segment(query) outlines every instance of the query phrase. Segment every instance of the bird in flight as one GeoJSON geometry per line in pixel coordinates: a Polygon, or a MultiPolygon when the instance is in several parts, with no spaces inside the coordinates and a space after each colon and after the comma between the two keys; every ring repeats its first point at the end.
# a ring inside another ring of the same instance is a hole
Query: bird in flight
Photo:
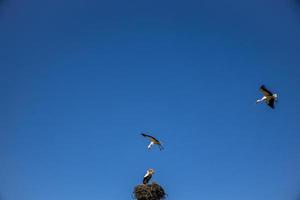
{"type": "Polygon", "coordinates": [[[144,133],[141,133],[141,135],[149,139],[150,140],[150,144],[148,145],[148,149],[149,151],[154,144],[158,145],[159,149],[162,150],[165,148],[162,146],[161,142],[152,136],[149,135],[144,133]]]}
{"type": "Polygon", "coordinates": [[[275,101],[277,101],[277,96],[278,98],[277,94],[274,94],[267,89],[266,88],[263,84],[260,88],[260,90],[263,94],[264,96],[260,99],[257,100],[256,103],[262,102],[262,101],[266,102],[267,105],[274,109],[275,108],[274,105],[275,101]]]}
{"type": "Polygon", "coordinates": [[[152,177],[153,173],[154,175],[154,170],[152,169],[148,169],[146,174],[144,176],[143,180],[143,184],[148,184],[148,183],[152,177]]]}

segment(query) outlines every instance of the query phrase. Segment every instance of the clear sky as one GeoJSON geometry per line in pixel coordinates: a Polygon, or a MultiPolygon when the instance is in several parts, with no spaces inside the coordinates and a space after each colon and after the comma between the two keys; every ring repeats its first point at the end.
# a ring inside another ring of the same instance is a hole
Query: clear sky
{"type": "Polygon", "coordinates": [[[232,0],[189,0],[183,1],[171,0],[113,0],[109,1],[93,0],[1,0],[0,5],[0,168],[0,200],[130,200],[134,186],[141,183],[144,174],[149,167],[156,171],[152,179],[164,187],[170,200],[294,200],[300,193],[300,42],[300,2],[296,0],[254,0],[250,1],[232,0]],[[262,97],[258,89],[262,83],[278,94],[279,100],[274,111],[263,104],[255,104],[255,100],[262,97]],[[147,152],[148,141],[138,134],[145,130],[164,142],[165,150],[160,152],[157,147],[147,152]]]}

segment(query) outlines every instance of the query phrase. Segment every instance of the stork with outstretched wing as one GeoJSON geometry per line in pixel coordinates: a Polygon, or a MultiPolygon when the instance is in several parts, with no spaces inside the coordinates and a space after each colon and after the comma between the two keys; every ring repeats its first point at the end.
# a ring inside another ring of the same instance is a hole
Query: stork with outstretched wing
{"type": "Polygon", "coordinates": [[[255,102],[258,103],[263,101],[269,106],[274,109],[275,108],[274,105],[276,100],[277,102],[277,96],[278,98],[277,94],[274,94],[267,89],[266,88],[263,84],[260,88],[261,93],[262,92],[264,96],[260,99],[255,102]]]}
{"type": "Polygon", "coordinates": [[[158,140],[152,136],[149,135],[144,133],[142,133],[140,134],[150,140],[150,144],[148,145],[148,149],[149,151],[154,144],[158,145],[159,149],[161,150],[165,149],[164,148],[159,140],[158,140]]]}

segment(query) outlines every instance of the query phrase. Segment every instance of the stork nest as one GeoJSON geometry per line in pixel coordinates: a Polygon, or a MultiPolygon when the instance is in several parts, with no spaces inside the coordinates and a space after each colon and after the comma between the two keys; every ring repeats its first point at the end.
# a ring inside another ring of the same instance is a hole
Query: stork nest
{"type": "Polygon", "coordinates": [[[142,184],[135,187],[134,190],[133,195],[134,193],[134,199],[141,200],[162,200],[166,198],[166,194],[164,190],[161,186],[154,182],[151,184],[142,184]]]}

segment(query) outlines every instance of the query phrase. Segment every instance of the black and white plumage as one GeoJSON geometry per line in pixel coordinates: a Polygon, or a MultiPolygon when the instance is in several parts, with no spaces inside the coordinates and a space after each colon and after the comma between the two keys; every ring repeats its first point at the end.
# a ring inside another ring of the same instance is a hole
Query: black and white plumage
{"type": "Polygon", "coordinates": [[[146,174],[144,176],[143,180],[143,184],[148,184],[148,183],[152,177],[153,173],[154,175],[154,170],[152,169],[148,169],[146,174]]]}
{"type": "Polygon", "coordinates": [[[275,108],[274,105],[275,101],[277,101],[277,96],[278,98],[277,94],[274,94],[267,89],[266,88],[263,84],[260,88],[260,90],[263,94],[264,96],[260,99],[255,102],[258,103],[263,101],[266,102],[267,105],[274,109],[275,108]]]}
{"type": "Polygon", "coordinates": [[[154,144],[158,145],[159,149],[162,150],[165,148],[162,146],[161,142],[152,136],[149,135],[144,133],[141,133],[141,135],[149,139],[150,140],[150,144],[148,145],[148,149],[149,151],[154,144]]]}

